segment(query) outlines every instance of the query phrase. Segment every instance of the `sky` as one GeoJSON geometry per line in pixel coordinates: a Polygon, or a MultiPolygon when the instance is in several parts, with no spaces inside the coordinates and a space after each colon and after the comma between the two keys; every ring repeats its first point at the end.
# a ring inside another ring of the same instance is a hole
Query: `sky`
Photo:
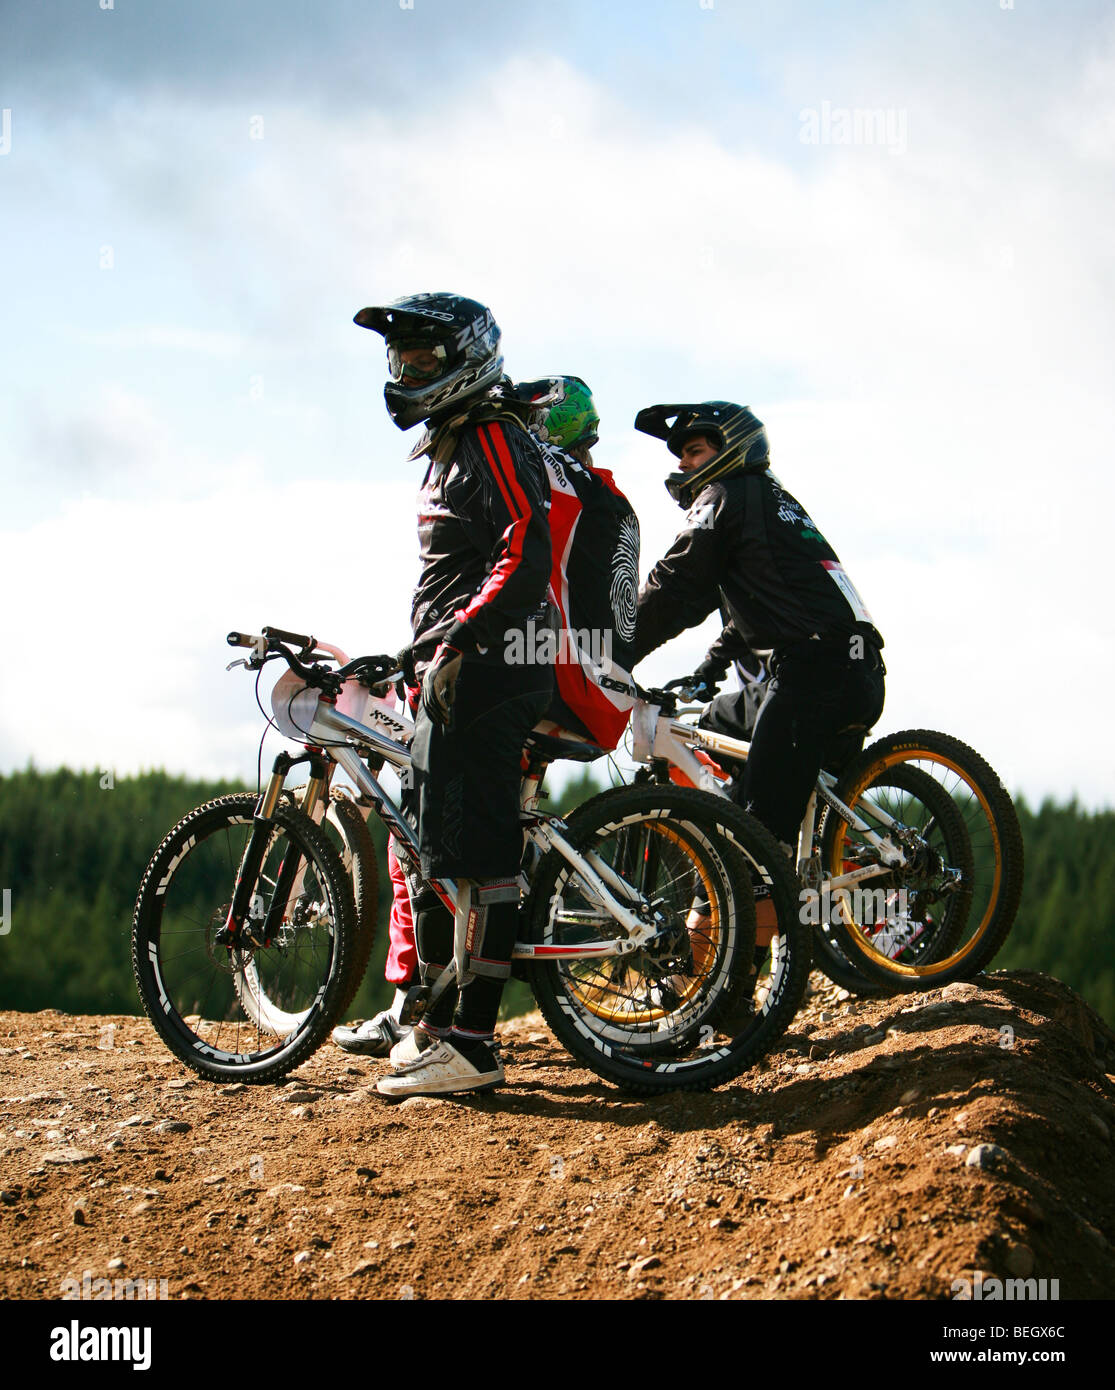
{"type": "MultiPolygon", "coordinates": [[[[485,0],[0,0],[0,562],[7,657],[0,663],[0,772],[34,765],[254,777],[261,722],[245,672],[225,673],[224,632],[269,624],[310,631],[353,652],[393,651],[405,641],[417,559],[413,504],[420,471],[383,407],[383,343],[350,322],[358,308],[422,290],[453,289],[493,308],[513,377],[576,373],[591,383],[603,421],[596,462],[612,469],[641,516],[645,575],[682,522],[662,483],[672,464],[662,445],[632,431],[636,410],[655,401],[736,399],[766,421],[774,470],[832,543],[886,638],[887,705],[876,731],[940,728],[979,748],[1013,792],[1112,805],[1110,549],[1115,185],[1115,12],[1098,0],[917,0],[752,0],[485,0]]],[[[717,628],[711,620],[650,656],[637,672],[646,684],[691,670],[717,628]]]]}

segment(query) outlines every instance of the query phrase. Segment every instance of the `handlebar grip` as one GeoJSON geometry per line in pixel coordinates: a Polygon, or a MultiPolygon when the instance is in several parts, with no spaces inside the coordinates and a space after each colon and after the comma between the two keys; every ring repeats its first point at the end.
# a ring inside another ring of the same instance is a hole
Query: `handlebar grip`
{"type": "Polygon", "coordinates": [[[234,631],[227,633],[226,641],[228,645],[236,647],[249,647],[254,646],[256,639],[250,636],[234,631]]]}
{"type": "Polygon", "coordinates": [[[288,643],[304,649],[312,649],[316,644],[316,639],[312,636],[305,636],[274,627],[264,627],[261,632],[269,639],[288,643]]]}

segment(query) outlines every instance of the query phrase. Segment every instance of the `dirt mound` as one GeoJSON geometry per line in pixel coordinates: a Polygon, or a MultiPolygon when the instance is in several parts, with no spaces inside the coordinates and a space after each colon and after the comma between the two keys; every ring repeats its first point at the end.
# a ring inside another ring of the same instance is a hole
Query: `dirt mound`
{"type": "Polygon", "coordinates": [[[974,1276],[1058,1280],[1061,1299],[1115,1295],[1115,1197],[1109,1184],[1115,1116],[1115,1035],[1067,987],[1041,974],[1002,973],[923,995],[857,1002],[818,977],[793,1032],[762,1066],[713,1094],[632,1100],[571,1065],[535,1014],[503,1027],[509,1086],[485,1098],[385,1102],[373,1089],[379,1067],[326,1046],[281,1088],[213,1086],[181,1068],[142,1019],[0,1013],[0,1290],[10,1299],[107,1290],[97,1279],[165,1280],[163,1297],[947,1298],[974,1276]]]}

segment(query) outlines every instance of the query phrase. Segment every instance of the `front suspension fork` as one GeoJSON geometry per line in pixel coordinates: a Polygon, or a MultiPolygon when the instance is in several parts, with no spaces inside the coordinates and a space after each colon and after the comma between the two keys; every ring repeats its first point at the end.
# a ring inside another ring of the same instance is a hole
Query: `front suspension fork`
{"type": "Polygon", "coordinates": [[[269,945],[282,926],[288,902],[300,868],[302,856],[294,846],[290,845],[280,865],[270,904],[264,915],[257,904],[256,888],[274,826],[274,816],[286,777],[291,768],[304,761],[309,762],[310,779],[301,809],[311,816],[324,790],[327,774],[325,759],[319,751],[313,750],[296,758],[284,752],[276,757],[271,776],[255,809],[252,832],[241,862],[231,904],[220,943],[231,949],[241,943],[256,947],[269,945]],[[261,927],[255,925],[262,915],[261,927]]]}

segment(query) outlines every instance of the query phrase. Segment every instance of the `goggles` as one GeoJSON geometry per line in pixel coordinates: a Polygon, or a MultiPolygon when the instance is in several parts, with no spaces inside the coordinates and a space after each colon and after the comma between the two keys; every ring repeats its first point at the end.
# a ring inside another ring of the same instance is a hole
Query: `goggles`
{"type": "Polygon", "coordinates": [[[446,372],[448,364],[448,354],[444,344],[431,342],[429,338],[399,338],[387,343],[387,360],[391,380],[402,385],[414,385],[435,380],[446,372]]]}

